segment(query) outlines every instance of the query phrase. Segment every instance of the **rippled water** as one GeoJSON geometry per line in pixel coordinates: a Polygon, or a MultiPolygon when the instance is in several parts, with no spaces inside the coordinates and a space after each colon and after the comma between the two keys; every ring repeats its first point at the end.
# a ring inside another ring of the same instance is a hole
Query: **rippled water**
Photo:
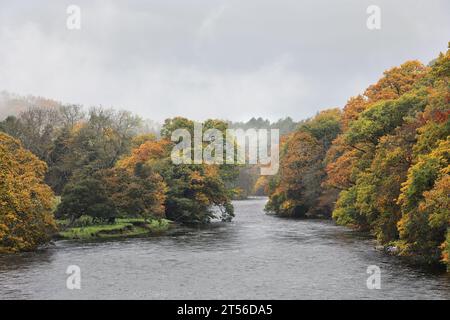
{"type": "Polygon", "coordinates": [[[22,298],[33,299],[196,299],[407,299],[450,299],[450,277],[442,273],[434,273],[407,266],[397,258],[387,256],[373,249],[373,241],[345,228],[334,226],[332,222],[322,221],[289,220],[265,215],[263,209],[266,199],[254,199],[235,202],[236,217],[232,223],[215,223],[199,230],[185,229],[163,237],[132,239],[118,241],[83,243],[60,241],[54,247],[34,253],[0,257],[0,299],[22,298]],[[82,290],[67,290],[65,269],[70,265],[78,265],[81,269],[82,290]],[[368,290],[366,284],[367,277],[366,270],[368,265],[378,265],[381,269],[381,290],[368,290]]]}

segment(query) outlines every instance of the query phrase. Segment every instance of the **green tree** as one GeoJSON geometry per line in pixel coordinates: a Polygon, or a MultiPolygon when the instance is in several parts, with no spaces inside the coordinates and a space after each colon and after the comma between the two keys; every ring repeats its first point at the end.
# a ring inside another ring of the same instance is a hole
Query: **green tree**
{"type": "Polygon", "coordinates": [[[143,217],[146,222],[149,217],[160,218],[164,217],[164,204],[166,197],[167,188],[161,176],[153,171],[146,163],[138,162],[132,171],[125,168],[116,167],[107,171],[106,176],[106,185],[112,200],[121,216],[136,217],[143,217]]]}
{"type": "Polygon", "coordinates": [[[88,176],[66,185],[63,192],[61,202],[58,207],[55,215],[60,218],[70,218],[70,224],[74,224],[75,220],[85,215],[90,216],[96,221],[113,221],[118,215],[117,209],[111,195],[108,191],[104,175],[106,173],[98,171],[94,176],[88,176]]]}
{"type": "MultiPolygon", "coordinates": [[[[166,120],[161,132],[163,138],[160,140],[148,141],[133,150],[130,156],[119,161],[118,166],[130,170],[134,170],[138,164],[142,163],[149,167],[153,172],[157,173],[162,177],[167,187],[166,197],[164,202],[165,216],[169,219],[183,223],[206,223],[215,217],[224,220],[230,220],[234,215],[233,208],[231,204],[232,191],[228,188],[227,183],[233,176],[235,171],[234,166],[226,165],[192,165],[184,164],[176,165],[172,162],[170,154],[175,144],[170,139],[172,131],[181,128],[189,130],[193,137],[194,122],[181,117],[166,120]]],[[[217,120],[207,120],[203,125],[205,130],[209,128],[217,128],[223,131],[228,127],[225,122],[217,120]]]]}
{"type": "Polygon", "coordinates": [[[438,147],[429,154],[420,157],[418,162],[409,169],[408,173],[408,177],[401,190],[399,201],[402,211],[402,217],[398,225],[400,236],[399,245],[404,255],[418,255],[426,259],[430,262],[438,261],[442,255],[440,246],[445,242],[446,233],[449,225],[449,218],[448,213],[450,202],[448,195],[448,180],[446,177],[450,171],[450,138],[439,143],[438,147]],[[445,198],[441,201],[442,194],[444,192],[445,198]]]}

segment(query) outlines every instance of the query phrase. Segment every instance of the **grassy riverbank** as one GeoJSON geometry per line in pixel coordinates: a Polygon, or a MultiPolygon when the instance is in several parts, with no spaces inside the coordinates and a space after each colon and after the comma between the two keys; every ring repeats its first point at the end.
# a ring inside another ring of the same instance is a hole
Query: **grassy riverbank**
{"type": "Polygon", "coordinates": [[[172,225],[170,220],[163,219],[159,220],[153,219],[146,222],[142,219],[135,218],[137,219],[116,219],[116,222],[112,224],[96,224],[79,227],[66,227],[64,221],[60,221],[61,230],[56,237],[58,239],[80,240],[103,239],[152,235],[156,235],[161,234],[168,230],[172,225]]]}

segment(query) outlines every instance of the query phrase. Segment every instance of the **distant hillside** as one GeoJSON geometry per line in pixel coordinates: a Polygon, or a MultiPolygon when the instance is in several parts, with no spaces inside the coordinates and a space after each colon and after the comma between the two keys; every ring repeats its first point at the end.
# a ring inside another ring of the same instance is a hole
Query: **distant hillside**
{"type": "Polygon", "coordinates": [[[27,109],[34,106],[54,108],[61,106],[61,103],[54,100],[48,99],[41,97],[37,97],[29,95],[25,96],[14,94],[4,91],[0,92],[0,120],[4,119],[11,114],[16,116],[27,109]]]}

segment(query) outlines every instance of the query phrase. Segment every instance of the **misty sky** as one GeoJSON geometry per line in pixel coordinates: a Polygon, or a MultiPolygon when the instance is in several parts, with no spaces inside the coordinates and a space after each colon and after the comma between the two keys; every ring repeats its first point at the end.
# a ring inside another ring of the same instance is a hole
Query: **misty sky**
{"type": "Polygon", "coordinates": [[[450,0],[370,0],[315,0],[308,1],[290,0],[243,0],[221,1],[210,0],[92,1],[70,0],[12,1],[0,0],[0,89],[15,93],[39,95],[65,102],[128,109],[148,118],[160,121],[168,117],[180,115],[199,120],[207,118],[224,118],[232,120],[244,120],[257,115],[274,120],[288,115],[297,120],[312,116],[319,110],[336,106],[342,107],[350,96],[358,94],[381,76],[382,71],[410,59],[418,59],[425,64],[445,50],[450,39],[450,0]],[[67,30],[66,25],[66,7],[76,3],[81,9],[81,30],[67,30]],[[366,26],[367,8],[371,3],[381,7],[381,30],[368,30],[366,26]]]}

